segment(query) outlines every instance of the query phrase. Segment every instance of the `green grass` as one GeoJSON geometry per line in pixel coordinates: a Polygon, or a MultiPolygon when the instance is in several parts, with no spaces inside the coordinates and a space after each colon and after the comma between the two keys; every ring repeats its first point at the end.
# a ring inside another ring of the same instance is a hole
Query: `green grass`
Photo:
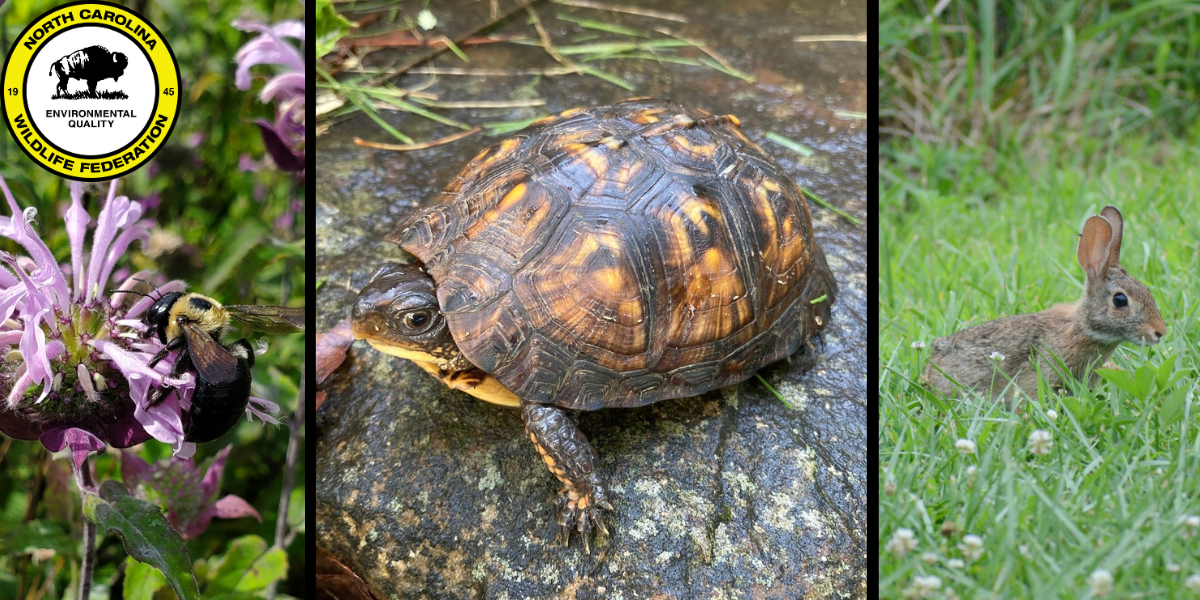
{"type": "Polygon", "coordinates": [[[891,160],[881,163],[879,248],[880,344],[879,422],[880,465],[879,550],[881,598],[900,598],[919,576],[938,576],[943,585],[935,597],[986,598],[1076,598],[1089,596],[1088,578],[1095,569],[1107,569],[1114,577],[1113,597],[1183,598],[1200,596],[1184,587],[1185,578],[1200,571],[1200,532],[1178,524],[1183,515],[1200,515],[1200,319],[1197,315],[1200,258],[1200,130],[1194,128],[1184,140],[1142,134],[1081,146],[1064,136],[1038,139],[1039,148],[1060,160],[1043,164],[1027,159],[1016,147],[986,154],[1001,168],[985,169],[982,150],[953,150],[915,143],[889,148],[891,160]],[[1125,213],[1122,265],[1150,288],[1169,328],[1157,347],[1120,346],[1113,359],[1124,372],[1110,373],[1092,390],[1072,379],[1065,393],[1046,393],[1022,403],[1019,413],[979,398],[948,402],[916,385],[933,339],[984,321],[1076,300],[1082,293],[1083,275],[1074,256],[1083,219],[1112,202],[1125,213]],[[900,527],[913,530],[918,547],[903,557],[887,550],[887,543],[900,527]],[[966,534],[982,536],[984,555],[957,568],[949,561],[965,559],[960,547],[966,534]],[[1050,432],[1054,445],[1048,456],[1030,454],[1028,439],[1038,429],[1050,432]],[[976,453],[962,456],[954,446],[959,438],[973,441],[976,453]],[[938,174],[947,172],[972,173],[958,183],[938,174]],[[946,521],[955,524],[949,537],[940,533],[946,521]]]}
{"type": "Polygon", "coordinates": [[[879,582],[881,598],[1200,598],[1186,583],[1193,574],[1200,580],[1200,529],[1180,522],[1186,515],[1200,515],[1200,325],[1196,310],[1200,291],[1200,127],[1200,14],[1189,0],[1124,3],[1078,0],[1054,3],[946,2],[902,3],[880,2],[879,367],[879,582]],[[1122,345],[1112,358],[1121,370],[1101,372],[1094,389],[1068,377],[1063,392],[1045,390],[1018,403],[1018,410],[977,397],[948,401],[917,384],[933,340],[970,325],[1079,299],[1084,279],[1074,254],[1083,220],[1114,203],[1126,216],[1121,264],[1152,291],[1169,330],[1161,343],[1150,348],[1122,345]],[[1046,454],[1033,454],[1030,436],[1040,429],[1054,442],[1046,454]],[[904,554],[891,542],[903,530],[911,530],[915,548],[904,554]]]}

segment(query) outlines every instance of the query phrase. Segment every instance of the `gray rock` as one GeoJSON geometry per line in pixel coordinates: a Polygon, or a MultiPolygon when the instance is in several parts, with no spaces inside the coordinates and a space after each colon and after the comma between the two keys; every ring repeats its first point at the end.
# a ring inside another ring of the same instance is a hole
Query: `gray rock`
{"type": "MultiPolygon", "coordinates": [[[[866,598],[867,559],[867,382],[866,224],[856,226],[813,204],[814,227],[838,279],[839,293],[829,328],[811,350],[761,372],[795,408],[786,407],[755,379],[720,391],[643,407],[581,414],[578,421],[598,451],[616,509],[605,516],[611,535],[594,538],[591,554],[584,554],[577,536],[568,548],[556,539],[552,502],[559,488],[524,435],[518,411],[487,404],[447,389],[413,365],[356,342],[347,362],[326,387],[329,396],[317,415],[317,544],[360,575],[380,598],[625,598],[866,598]]],[[[759,141],[802,186],[852,214],[866,219],[866,123],[836,120],[828,104],[866,111],[865,48],[843,43],[840,50],[793,43],[794,27],[782,27],[779,20],[798,5],[765,1],[737,14],[703,2],[694,9],[690,36],[705,39],[759,77],[757,86],[711,71],[643,61],[620,73],[638,87],[637,94],[674,98],[720,114],[738,114],[748,135],[759,141]],[[815,156],[806,159],[763,140],[772,130],[813,148],[815,156]]],[[[474,138],[422,152],[394,153],[365,151],[349,142],[355,136],[380,139],[378,127],[363,117],[337,126],[319,141],[317,175],[318,312],[322,331],[348,315],[351,301],[379,262],[403,256],[382,238],[491,139],[474,138]]],[[[592,78],[564,77],[540,82],[536,95],[547,100],[545,109],[441,112],[461,121],[509,120],[554,112],[580,104],[603,105],[633,94],[592,78]]],[[[509,82],[513,90],[481,89],[478,78],[447,78],[436,89],[446,97],[513,96],[524,82],[509,82]]],[[[422,140],[447,134],[421,119],[387,114],[392,123],[422,140]]],[[[520,64],[529,54],[488,46],[471,65],[520,64]]],[[[846,33],[865,27],[865,15],[852,12],[810,33],[846,33]]],[[[529,33],[520,21],[499,33],[529,33]]],[[[661,9],[692,11],[691,3],[661,9]]]]}

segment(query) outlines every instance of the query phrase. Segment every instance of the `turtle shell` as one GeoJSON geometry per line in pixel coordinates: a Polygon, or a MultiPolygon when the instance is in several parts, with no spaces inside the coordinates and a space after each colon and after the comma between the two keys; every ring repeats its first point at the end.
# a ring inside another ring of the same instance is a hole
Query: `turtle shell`
{"type": "Polygon", "coordinates": [[[583,410],[638,405],[696,394],[742,381],[764,366],[792,354],[828,322],[837,284],[812,233],[810,216],[800,191],[779,166],[741,132],[737,120],[663,101],[633,100],[610,106],[570,110],[545,119],[478,154],[432,204],[399,228],[389,239],[420,259],[437,285],[437,297],[455,341],[467,360],[494,376],[523,400],[583,410]]]}

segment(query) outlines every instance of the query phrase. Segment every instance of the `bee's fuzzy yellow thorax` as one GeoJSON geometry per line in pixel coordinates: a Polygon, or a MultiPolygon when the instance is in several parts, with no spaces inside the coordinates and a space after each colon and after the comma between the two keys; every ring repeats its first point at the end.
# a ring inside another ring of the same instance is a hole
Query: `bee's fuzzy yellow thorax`
{"type": "Polygon", "coordinates": [[[228,313],[219,302],[209,297],[194,293],[190,293],[180,298],[171,306],[167,330],[167,338],[172,339],[182,334],[177,323],[180,316],[198,324],[215,339],[219,341],[222,333],[230,318],[228,313]]]}

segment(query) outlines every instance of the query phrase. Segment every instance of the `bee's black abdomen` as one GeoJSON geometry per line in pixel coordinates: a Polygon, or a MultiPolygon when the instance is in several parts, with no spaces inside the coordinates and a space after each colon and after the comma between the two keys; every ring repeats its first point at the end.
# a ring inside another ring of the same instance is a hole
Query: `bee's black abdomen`
{"type": "Polygon", "coordinates": [[[222,382],[212,382],[198,377],[196,389],[192,397],[192,406],[187,415],[184,425],[185,440],[200,443],[210,442],[220,437],[233,428],[242,417],[248,403],[251,382],[250,363],[245,359],[239,357],[236,377],[232,381],[222,382]]]}

